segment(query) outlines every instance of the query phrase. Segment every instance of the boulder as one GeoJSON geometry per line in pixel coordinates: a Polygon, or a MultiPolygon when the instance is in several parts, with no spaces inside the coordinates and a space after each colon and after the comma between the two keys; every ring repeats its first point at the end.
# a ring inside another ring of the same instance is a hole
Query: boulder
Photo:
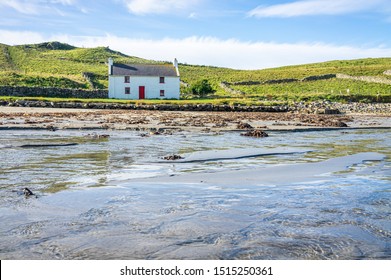
{"type": "Polygon", "coordinates": [[[268,134],[265,132],[261,130],[252,130],[241,134],[242,136],[251,137],[259,138],[268,137],[268,134]]]}
{"type": "Polygon", "coordinates": [[[177,160],[182,159],[184,158],[179,155],[175,155],[175,154],[173,155],[168,155],[162,158],[165,160],[177,160]]]}

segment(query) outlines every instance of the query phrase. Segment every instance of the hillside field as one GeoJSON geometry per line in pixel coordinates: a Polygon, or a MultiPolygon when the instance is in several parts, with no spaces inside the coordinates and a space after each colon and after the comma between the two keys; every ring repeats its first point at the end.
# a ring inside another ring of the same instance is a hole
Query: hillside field
{"type": "MultiPolygon", "coordinates": [[[[261,70],[239,70],[217,67],[180,64],[179,68],[183,84],[182,91],[186,93],[185,86],[206,78],[213,86],[215,93],[206,97],[211,99],[234,100],[241,100],[248,103],[268,102],[273,101],[281,102],[315,100],[378,102],[391,102],[391,77],[387,71],[391,70],[391,58],[370,58],[366,59],[334,61],[261,70]],[[327,74],[329,78],[310,79],[327,74]],[[340,78],[337,74],[348,75],[348,78],[340,78]],[[220,84],[224,83],[225,87],[220,84]]],[[[111,56],[115,62],[126,63],[164,63],[126,55],[105,47],[91,48],[80,48],[57,42],[12,46],[0,44],[0,86],[29,86],[92,89],[104,89],[108,87],[107,68],[106,61],[111,56]]],[[[194,99],[195,97],[189,94],[183,94],[181,99],[194,99]]]]}

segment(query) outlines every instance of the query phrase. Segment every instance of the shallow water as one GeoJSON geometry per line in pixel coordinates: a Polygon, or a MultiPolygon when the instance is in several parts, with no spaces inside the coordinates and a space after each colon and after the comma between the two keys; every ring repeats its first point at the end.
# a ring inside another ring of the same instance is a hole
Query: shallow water
{"type": "Polygon", "coordinates": [[[123,131],[109,132],[110,139],[93,139],[83,136],[92,132],[74,131],[0,131],[0,259],[391,259],[391,130],[339,130],[320,132],[271,132],[268,138],[257,139],[242,137],[238,133],[208,134],[179,133],[141,137],[139,132],[123,131]],[[190,162],[162,162],[162,157],[168,154],[180,154],[186,157],[210,160],[190,162]],[[266,174],[274,180],[241,178],[229,178],[228,174],[252,174],[266,174]],[[78,142],[78,146],[20,148],[26,144],[57,144],[78,142]],[[254,157],[212,160],[214,156],[225,153],[239,158],[241,151],[248,157],[254,149],[254,157]],[[334,170],[325,172],[324,165],[336,157],[339,164],[334,170]],[[19,192],[26,186],[37,195],[26,198],[19,192]],[[262,156],[262,150],[282,152],[262,156]],[[282,178],[290,172],[294,172],[290,181],[282,178]],[[352,165],[344,156],[355,155],[352,165]],[[187,178],[202,178],[193,182],[187,178]]]}

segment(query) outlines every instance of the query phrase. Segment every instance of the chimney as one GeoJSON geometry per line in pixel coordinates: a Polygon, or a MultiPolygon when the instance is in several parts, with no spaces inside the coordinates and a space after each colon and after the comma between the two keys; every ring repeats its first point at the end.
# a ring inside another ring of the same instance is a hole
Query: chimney
{"type": "Polygon", "coordinates": [[[108,60],[108,74],[111,75],[112,75],[112,72],[113,60],[114,59],[110,58],[108,60]]]}
{"type": "Polygon", "coordinates": [[[176,70],[177,76],[180,76],[179,72],[178,63],[177,59],[175,57],[173,64],[176,70]]]}

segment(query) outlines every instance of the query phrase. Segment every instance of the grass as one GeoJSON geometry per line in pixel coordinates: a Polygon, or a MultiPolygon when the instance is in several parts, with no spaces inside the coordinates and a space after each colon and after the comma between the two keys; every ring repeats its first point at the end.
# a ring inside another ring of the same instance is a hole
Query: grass
{"type": "Polygon", "coordinates": [[[387,85],[358,81],[334,79],[329,80],[324,80],[308,82],[283,83],[279,84],[265,85],[239,86],[232,86],[234,89],[246,92],[246,98],[256,98],[266,100],[272,99],[279,100],[312,101],[322,99],[333,101],[363,101],[380,102],[391,102],[391,85],[387,85]]]}
{"type": "Polygon", "coordinates": [[[13,86],[41,87],[47,87],[70,88],[74,88],[87,89],[88,87],[86,83],[80,77],[76,75],[70,75],[66,76],[58,75],[52,74],[54,75],[44,74],[46,73],[40,74],[33,73],[31,74],[22,74],[19,72],[0,72],[0,79],[2,85],[13,86]]]}
{"type": "MultiPolygon", "coordinates": [[[[232,88],[245,93],[241,95],[228,93],[218,85],[223,81],[231,83],[246,81],[264,82],[268,80],[285,79],[301,79],[309,76],[340,73],[355,76],[369,76],[386,78],[391,80],[391,76],[387,76],[382,73],[391,69],[391,58],[370,58],[354,60],[341,60],[260,70],[239,70],[217,67],[180,64],[181,81],[191,84],[202,79],[207,79],[216,91],[208,100],[193,100],[191,96],[182,95],[190,103],[215,102],[221,104],[240,102],[247,104],[259,104],[256,102],[283,102],[301,100],[316,100],[323,99],[335,101],[366,101],[391,102],[391,85],[348,80],[334,79],[319,81],[253,85],[249,86],[232,86],[232,88]]],[[[91,89],[91,84],[82,76],[85,71],[93,74],[93,87],[100,89],[108,88],[107,68],[106,62],[109,57],[120,63],[162,63],[132,56],[128,56],[105,47],[91,48],[77,48],[69,45],[56,42],[30,45],[8,46],[0,43],[0,85],[17,86],[31,86],[91,89]]],[[[173,103],[175,101],[160,101],[173,103]]],[[[104,102],[113,102],[109,99],[104,102]]]]}
{"type": "Polygon", "coordinates": [[[52,49],[46,44],[39,44],[35,45],[8,46],[2,45],[3,52],[0,52],[0,62],[2,66],[0,73],[0,85],[15,85],[32,86],[36,79],[36,86],[58,87],[65,88],[90,88],[89,84],[82,76],[83,72],[90,72],[95,74],[95,84],[97,88],[107,88],[108,84],[107,77],[107,67],[105,63],[109,57],[113,57],[117,62],[128,63],[151,63],[151,61],[135,57],[127,56],[104,47],[92,48],[73,48],[69,46],[57,49],[52,49]],[[7,63],[7,57],[5,50],[8,50],[9,57],[12,62],[13,68],[7,63]],[[48,79],[47,76],[53,76],[57,79],[48,79]],[[18,79],[9,79],[12,75],[18,79]],[[8,71],[8,74],[3,73],[8,71]]]}
{"type": "Polygon", "coordinates": [[[20,97],[4,96],[0,96],[0,101],[14,102],[18,100],[34,101],[57,102],[67,102],[90,103],[112,103],[125,104],[148,105],[159,105],[163,104],[180,105],[210,104],[215,105],[224,105],[235,106],[239,105],[244,106],[249,106],[253,105],[262,106],[269,106],[289,104],[285,101],[252,100],[244,98],[217,98],[199,99],[177,100],[158,100],[154,99],[148,100],[129,100],[107,99],[87,99],[77,98],[35,97],[20,97]]]}
{"type": "MultiPolygon", "coordinates": [[[[391,58],[371,58],[365,59],[327,62],[259,70],[236,70],[223,68],[205,67],[186,65],[180,67],[181,75],[181,79],[189,83],[198,78],[207,78],[214,86],[216,90],[216,97],[232,97],[233,94],[228,93],[219,87],[219,82],[224,81],[231,83],[246,81],[251,81],[264,82],[269,80],[284,79],[296,79],[300,80],[306,77],[341,73],[353,76],[365,76],[380,77],[391,80],[390,77],[383,74],[387,69],[391,69],[391,58]]],[[[334,79],[304,82],[298,82],[275,84],[245,85],[237,86],[231,86],[232,89],[240,91],[244,93],[243,97],[252,100],[304,101],[323,100],[337,101],[380,102],[391,102],[391,85],[339,79],[334,79]]]]}

